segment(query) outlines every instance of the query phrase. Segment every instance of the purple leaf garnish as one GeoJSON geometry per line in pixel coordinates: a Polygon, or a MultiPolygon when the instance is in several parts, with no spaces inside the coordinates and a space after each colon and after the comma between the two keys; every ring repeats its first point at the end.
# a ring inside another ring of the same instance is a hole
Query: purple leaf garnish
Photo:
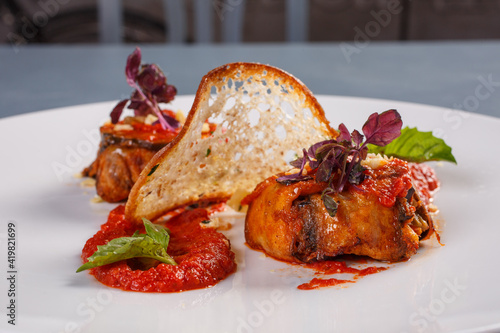
{"type": "Polygon", "coordinates": [[[364,180],[365,176],[364,171],[367,169],[364,167],[359,163],[358,163],[353,166],[353,167],[349,174],[348,182],[351,184],[358,185],[364,180]]]}
{"type": "Polygon", "coordinates": [[[304,158],[305,158],[307,157],[303,157],[290,162],[289,164],[294,167],[297,168],[301,168],[303,161],[304,158]]]}
{"type": "Polygon", "coordinates": [[[347,128],[342,122],[339,126],[339,135],[336,140],[340,143],[340,142],[347,141],[351,142],[351,136],[348,129],[347,128]]]}
{"type": "Polygon", "coordinates": [[[158,87],[152,92],[156,97],[158,103],[167,103],[173,100],[177,92],[177,89],[172,85],[165,84],[159,87],[158,87]]]}
{"type": "MultiPolygon", "coordinates": [[[[158,66],[154,64],[141,65],[141,53],[140,48],[136,47],[132,54],[128,56],[125,72],[127,82],[134,90],[131,95],[130,102],[127,108],[134,110],[134,116],[146,116],[150,114],[156,115],[163,129],[174,130],[180,126],[180,123],[175,119],[162,113],[158,103],[167,103],[173,100],[177,92],[176,88],[172,85],[168,85],[166,77],[158,66]]],[[[112,122],[117,123],[124,107],[129,100],[123,100],[115,107],[111,113],[112,122]]]]}
{"type": "Polygon", "coordinates": [[[279,183],[287,186],[293,183],[299,182],[300,181],[304,181],[313,179],[313,177],[307,175],[289,174],[291,175],[287,175],[281,176],[275,180],[279,183]]]}
{"type": "Polygon", "coordinates": [[[393,109],[391,109],[380,114],[374,113],[370,116],[363,126],[362,129],[366,137],[365,145],[369,143],[379,146],[385,146],[396,138],[401,134],[402,122],[401,117],[397,111],[393,109]]]}
{"type": "Polygon", "coordinates": [[[298,173],[282,176],[277,178],[276,181],[285,185],[288,185],[295,182],[307,180],[312,179],[312,177],[303,174],[304,169],[306,164],[309,160],[306,149],[303,149],[303,154],[304,154],[303,158],[297,160],[293,161],[295,165],[298,165],[299,160],[300,160],[300,170],[298,173]]]}
{"type": "Polygon", "coordinates": [[[360,131],[354,130],[351,135],[352,136],[352,140],[354,144],[358,147],[360,147],[360,146],[363,141],[364,137],[363,135],[358,132],[360,131]]]}
{"type": "Polygon", "coordinates": [[[339,204],[331,197],[336,193],[341,193],[347,185],[357,186],[365,179],[365,167],[361,166],[361,161],[367,158],[368,151],[367,144],[385,146],[400,135],[402,123],[399,113],[395,110],[389,110],[379,114],[375,113],[369,116],[362,129],[364,135],[356,130],[350,133],[344,124],[339,124],[339,136],[334,140],[326,140],[314,144],[307,150],[303,149],[303,156],[290,163],[293,167],[300,168],[299,173],[278,177],[277,181],[285,185],[300,181],[309,180],[312,176],[302,175],[306,162],[315,174],[316,182],[324,182],[328,184],[321,197],[326,209],[331,216],[335,216],[339,204]]]}
{"type": "Polygon", "coordinates": [[[335,148],[338,148],[343,147],[336,143],[325,143],[325,144],[317,148],[316,151],[315,158],[319,161],[326,159],[328,155],[333,153],[334,151],[335,153],[335,148]]]}
{"type": "MultiPolygon", "coordinates": [[[[164,119],[169,125],[170,126],[174,128],[179,128],[180,126],[180,122],[176,119],[164,113],[162,113],[162,116],[164,119]]],[[[161,122],[158,120],[153,123],[154,124],[161,122]]]]}
{"type": "Polygon", "coordinates": [[[126,99],[121,101],[115,106],[110,114],[111,120],[113,124],[117,124],[122,113],[124,108],[128,101],[128,99],[126,99]]]}
{"type": "Polygon", "coordinates": [[[136,79],[138,85],[142,88],[144,92],[149,92],[149,93],[153,92],[156,88],[160,87],[165,86],[166,82],[166,78],[162,72],[159,67],[154,64],[150,64],[146,65],[143,65],[141,70],[136,79]]]}
{"type": "Polygon", "coordinates": [[[131,86],[134,87],[137,75],[139,71],[139,67],[141,63],[141,53],[140,48],[136,47],[132,54],[131,53],[127,59],[126,67],[125,71],[127,83],[131,86]]]}
{"type": "Polygon", "coordinates": [[[324,160],[319,166],[316,173],[316,180],[320,182],[327,182],[329,179],[333,171],[334,165],[334,161],[330,160],[324,160]]]}
{"type": "Polygon", "coordinates": [[[307,153],[311,159],[316,157],[316,150],[320,147],[324,146],[325,144],[336,143],[336,141],[334,140],[325,140],[327,141],[322,141],[314,144],[309,148],[307,153]]]}

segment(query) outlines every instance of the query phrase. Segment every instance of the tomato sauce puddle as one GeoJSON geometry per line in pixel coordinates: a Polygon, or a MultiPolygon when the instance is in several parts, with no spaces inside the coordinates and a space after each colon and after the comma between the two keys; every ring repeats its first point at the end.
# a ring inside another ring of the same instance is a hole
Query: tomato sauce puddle
{"type": "MultiPolygon", "coordinates": [[[[349,283],[354,283],[358,278],[377,273],[388,269],[390,267],[380,267],[372,266],[365,268],[356,268],[348,266],[346,262],[338,260],[328,260],[303,265],[306,267],[315,270],[315,275],[319,276],[339,274],[353,274],[352,280],[348,280],[333,278],[320,278],[316,277],[305,283],[298,286],[297,289],[302,290],[310,290],[324,288],[349,283]]],[[[351,259],[360,263],[366,263],[367,261],[362,258],[356,259],[351,259]]]]}
{"type": "MultiPolygon", "coordinates": [[[[139,267],[135,261],[121,261],[91,269],[91,273],[99,281],[108,286],[128,291],[151,292],[177,292],[208,287],[212,286],[236,271],[235,254],[231,251],[229,240],[222,234],[211,228],[204,228],[199,224],[209,218],[207,210],[203,209],[195,209],[183,212],[173,217],[164,225],[171,230],[170,241],[167,251],[176,261],[178,265],[159,264],[146,270],[139,269],[132,269],[139,267]]],[[[127,221],[124,216],[124,206],[120,205],[109,213],[108,220],[94,236],[87,241],[82,251],[82,258],[84,263],[97,250],[97,246],[105,244],[112,239],[131,235],[136,231],[144,233],[144,227],[127,221]]]]}
{"type": "MultiPolygon", "coordinates": [[[[303,283],[297,286],[297,289],[302,290],[311,290],[336,286],[339,285],[351,283],[355,283],[359,278],[369,275],[384,271],[390,268],[389,266],[371,266],[363,268],[358,268],[350,266],[350,264],[367,265],[377,261],[368,257],[352,255],[348,254],[327,260],[308,263],[304,263],[290,262],[278,259],[268,255],[263,250],[257,250],[267,257],[295,267],[302,267],[308,269],[313,270],[316,277],[312,278],[309,282],[303,283]],[[331,276],[338,274],[352,274],[352,280],[340,279],[334,278],[332,277],[326,278],[326,276],[331,276]]],[[[384,262],[385,264],[390,265],[395,263],[389,262],[384,262]]],[[[246,244],[251,250],[256,250],[247,245],[246,244]]]]}

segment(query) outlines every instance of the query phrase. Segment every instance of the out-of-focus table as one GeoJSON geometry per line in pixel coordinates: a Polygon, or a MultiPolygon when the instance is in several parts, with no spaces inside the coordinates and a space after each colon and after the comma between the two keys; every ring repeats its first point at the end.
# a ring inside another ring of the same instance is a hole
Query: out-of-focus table
{"type": "MultiPolygon", "coordinates": [[[[179,94],[194,94],[202,76],[215,67],[231,62],[240,61],[261,62],[279,67],[293,74],[300,79],[316,94],[325,94],[390,99],[428,104],[500,117],[500,42],[492,41],[470,42],[390,42],[286,44],[223,44],[201,45],[141,45],[143,62],[159,64],[168,77],[169,82],[177,87],[179,94]]],[[[126,57],[134,50],[134,45],[31,45],[20,47],[9,45],[0,46],[0,117],[4,117],[46,109],[95,102],[120,99],[129,96],[131,89],[125,82],[124,71],[126,57]]]]}

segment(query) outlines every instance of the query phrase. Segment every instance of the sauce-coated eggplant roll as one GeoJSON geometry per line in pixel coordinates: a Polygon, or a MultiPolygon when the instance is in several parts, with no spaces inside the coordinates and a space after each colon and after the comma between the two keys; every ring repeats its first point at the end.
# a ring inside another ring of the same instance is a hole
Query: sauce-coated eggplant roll
{"type": "MultiPolygon", "coordinates": [[[[243,203],[249,205],[245,223],[245,237],[249,246],[260,250],[277,259],[294,262],[314,262],[345,254],[367,256],[377,260],[392,261],[406,260],[416,253],[420,241],[429,237],[435,232],[432,219],[413,182],[412,174],[420,167],[395,158],[389,159],[378,158],[373,161],[367,160],[364,180],[358,185],[349,185],[340,193],[330,194],[338,206],[334,217],[328,212],[321,196],[328,183],[317,182],[313,173],[312,179],[284,185],[276,181],[279,175],[268,178],[257,186],[253,193],[246,197],[243,203]]],[[[436,179],[429,178],[429,182],[437,183],[436,179]]]]}

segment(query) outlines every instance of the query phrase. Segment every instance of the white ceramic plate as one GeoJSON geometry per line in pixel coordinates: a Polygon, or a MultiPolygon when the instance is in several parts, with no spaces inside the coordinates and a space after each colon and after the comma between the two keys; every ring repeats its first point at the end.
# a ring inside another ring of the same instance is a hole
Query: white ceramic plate
{"type": "MultiPolygon", "coordinates": [[[[107,117],[114,103],[103,103],[63,108],[0,120],[1,159],[0,206],[1,228],[0,269],[4,275],[0,280],[1,307],[0,332],[11,332],[302,332],[468,332],[500,330],[499,244],[500,224],[497,209],[500,186],[498,149],[496,145],[500,140],[500,119],[479,116],[448,109],[393,101],[327,96],[318,96],[333,125],[345,122],[349,129],[360,128],[369,114],[395,108],[399,110],[406,125],[417,127],[443,137],[452,146],[459,165],[444,163],[435,166],[443,185],[434,202],[439,205],[443,247],[427,242],[410,261],[391,265],[387,271],[365,277],[347,286],[308,291],[296,290],[299,284],[310,280],[312,273],[308,270],[278,262],[244,246],[241,218],[232,220],[235,226],[228,232],[239,264],[237,272],[212,288],[173,294],[152,294],[125,292],[105,287],[87,273],[74,273],[81,262],[80,255],[84,242],[97,231],[115,205],[90,203],[95,189],[80,187],[80,181],[72,176],[94,159],[99,140],[97,128],[107,117]],[[7,246],[7,223],[15,223],[16,245],[14,298],[7,294],[10,288],[7,246]],[[15,326],[8,324],[11,300],[15,301],[15,326]]],[[[189,111],[193,96],[177,97],[173,107],[189,111]]]]}

